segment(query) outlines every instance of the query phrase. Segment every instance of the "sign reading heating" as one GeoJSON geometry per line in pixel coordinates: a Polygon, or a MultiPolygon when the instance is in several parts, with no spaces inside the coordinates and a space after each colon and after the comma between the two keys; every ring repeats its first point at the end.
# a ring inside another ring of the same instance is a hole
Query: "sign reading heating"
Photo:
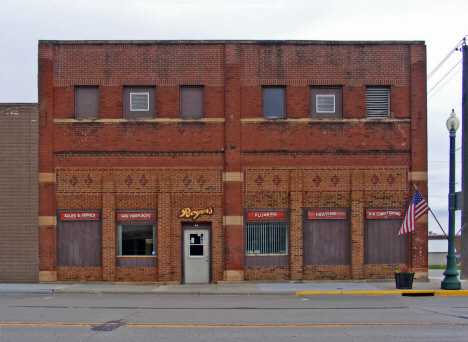
{"type": "Polygon", "coordinates": [[[81,220],[99,220],[99,212],[62,212],[61,215],[61,219],[62,221],[81,220]]]}
{"type": "Polygon", "coordinates": [[[148,221],[148,220],[152,221],[156,219],[156,212],[118,212],[117,215],[117,221],[148,221]]]}
{"type": "Polygon", "coordinates": [[[248,212],[247,213],[247,219],[250,220],[259,220],[278,219],[285,219],[286,217],[286,211],[250,211],[248,212]]]}
{"type": "Polygon", "coordinates": [[[399,209],[393,210],[374,210],[368,209],[370,210],[366,210],[366,218],[369,219],[394,219],[403,218],[404,216],[404,210],[397,210],[399,209]]]}
{"type": "Polygon", "coordinates": [[[308,211],[307,212],[307,218],[310,219],[346,219],[346,211],[344,210],[310,210],[308,211]]]}

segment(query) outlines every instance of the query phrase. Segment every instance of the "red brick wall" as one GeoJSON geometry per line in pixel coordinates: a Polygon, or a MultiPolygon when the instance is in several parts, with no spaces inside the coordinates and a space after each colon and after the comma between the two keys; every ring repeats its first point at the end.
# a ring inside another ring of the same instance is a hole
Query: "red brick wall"
{"type": "MultiPolygon", "coordinates": [[[[176,217],[179,209],[189,205],[195,207],[215,206],[215,214],[210,218],[213,241],[212,280],[223,280],[223,270],[244,271],[244,278],[252,280],[289,279],[357,279],[389,276],[396,265],[363,266],[363,207],[407,207],[415,185],[427,196],[427,161],[425,46],[420,42],[347,43],[341,42],[144,42],[137,44],[126,42],[39,42],[40,157],[39,168],[41,173],[56,174],[57,182],[41,182],[39,216],[54,217],[57,209],[103,209],[103,280],[148,281],[179,281],[181,277],[181,220],[176,217]],[[327,207],[338,206],[351,207],[352,220],[352,266],[302,267],[302,207],[327,207]],[[243,228],[241,219],[245,208],[271,208],[290,209],[291,268],[243,268],[243,228]],[[158,268],[150,270],[115,268],[115,213],[116,209],[158,209],[158,268]],[[122,121],[122,92],[125,85],[155,85],[156,97],[156,120],[122,121]],[[342,86],[343,98],[343,120],[310,120],[310,86],[342,86]],[[74,122],[74,85],[99,85],[99,121],[74,122]],[[203,85],[205,90],[205,119],[196,121],[179,120],[179,89],[180,85],[203,85]],[[366,120],[366,86],[389,85],[391,97],[391,120],[366,120]],[[286,120],[262,120],[262,88],[265,84],[286,86],[286,120]],[[222,182],[223,172],[243,174],[243,182],[235,179],[222,182]],[[410,174],[420,172],[416,180],[410,174]]],[[[427,223],[419,222],[417,231],[409,235],[409,267],[427,272],[427,223]]],[[[40,228],[40,271],[56,270],[55,226],[42,224],[40,228]]]]}

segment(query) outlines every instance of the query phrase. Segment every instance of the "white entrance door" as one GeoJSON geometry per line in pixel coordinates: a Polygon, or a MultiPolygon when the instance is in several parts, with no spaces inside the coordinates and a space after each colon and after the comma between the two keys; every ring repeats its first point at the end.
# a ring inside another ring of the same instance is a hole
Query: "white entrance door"
{"type": "Polygon", "coordinates": [[[209,229],[184,229],[184,267],[185,283],[209,283],[210,258],[209,233],[209,229]]]}

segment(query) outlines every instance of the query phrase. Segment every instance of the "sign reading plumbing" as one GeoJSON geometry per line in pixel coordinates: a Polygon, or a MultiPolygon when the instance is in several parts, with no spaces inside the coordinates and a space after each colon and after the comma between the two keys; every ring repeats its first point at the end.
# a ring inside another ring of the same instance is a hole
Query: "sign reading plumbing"
{"type": "Polygon", "coordinates": [[[281,219],[285,219],[286,217],[286,211],[250,211],[248,212],[247,213],[247,219],[250,220],[268,220],[281,219]]]}

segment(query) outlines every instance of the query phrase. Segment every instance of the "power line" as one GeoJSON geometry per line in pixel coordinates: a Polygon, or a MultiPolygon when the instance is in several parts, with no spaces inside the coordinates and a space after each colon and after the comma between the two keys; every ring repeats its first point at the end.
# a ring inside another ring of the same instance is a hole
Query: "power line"
{"type": "Polygon", "coordinates": [[[447,80],[436,92],[431,95],[431,97],[429,97],[427,101],[428,101],[432,98],[443,88],[444,88],[445,85],[457,75],[458,75],[458,73],[462,70],[463,66],[459,68],[454,74],[454,75],[447,80]]]}
{"type": "Polygon", "coordinates": [[[436,84],[426,93],[428,94],[435,88],[436,88],[439,83],[453,71],[454,68],[458,66],[462,61],[462,59],[460,59],[460,61],[452,67],[452,69],[450,69],[436,84]]]}
{"type": "Polygon", "coordinates": [[[466,38],[468,35],[461,39],[451,51],[431,72],[427,77],[427,80],[433,76],[437,71],[446,61],[463,43],[466,38]]]}

